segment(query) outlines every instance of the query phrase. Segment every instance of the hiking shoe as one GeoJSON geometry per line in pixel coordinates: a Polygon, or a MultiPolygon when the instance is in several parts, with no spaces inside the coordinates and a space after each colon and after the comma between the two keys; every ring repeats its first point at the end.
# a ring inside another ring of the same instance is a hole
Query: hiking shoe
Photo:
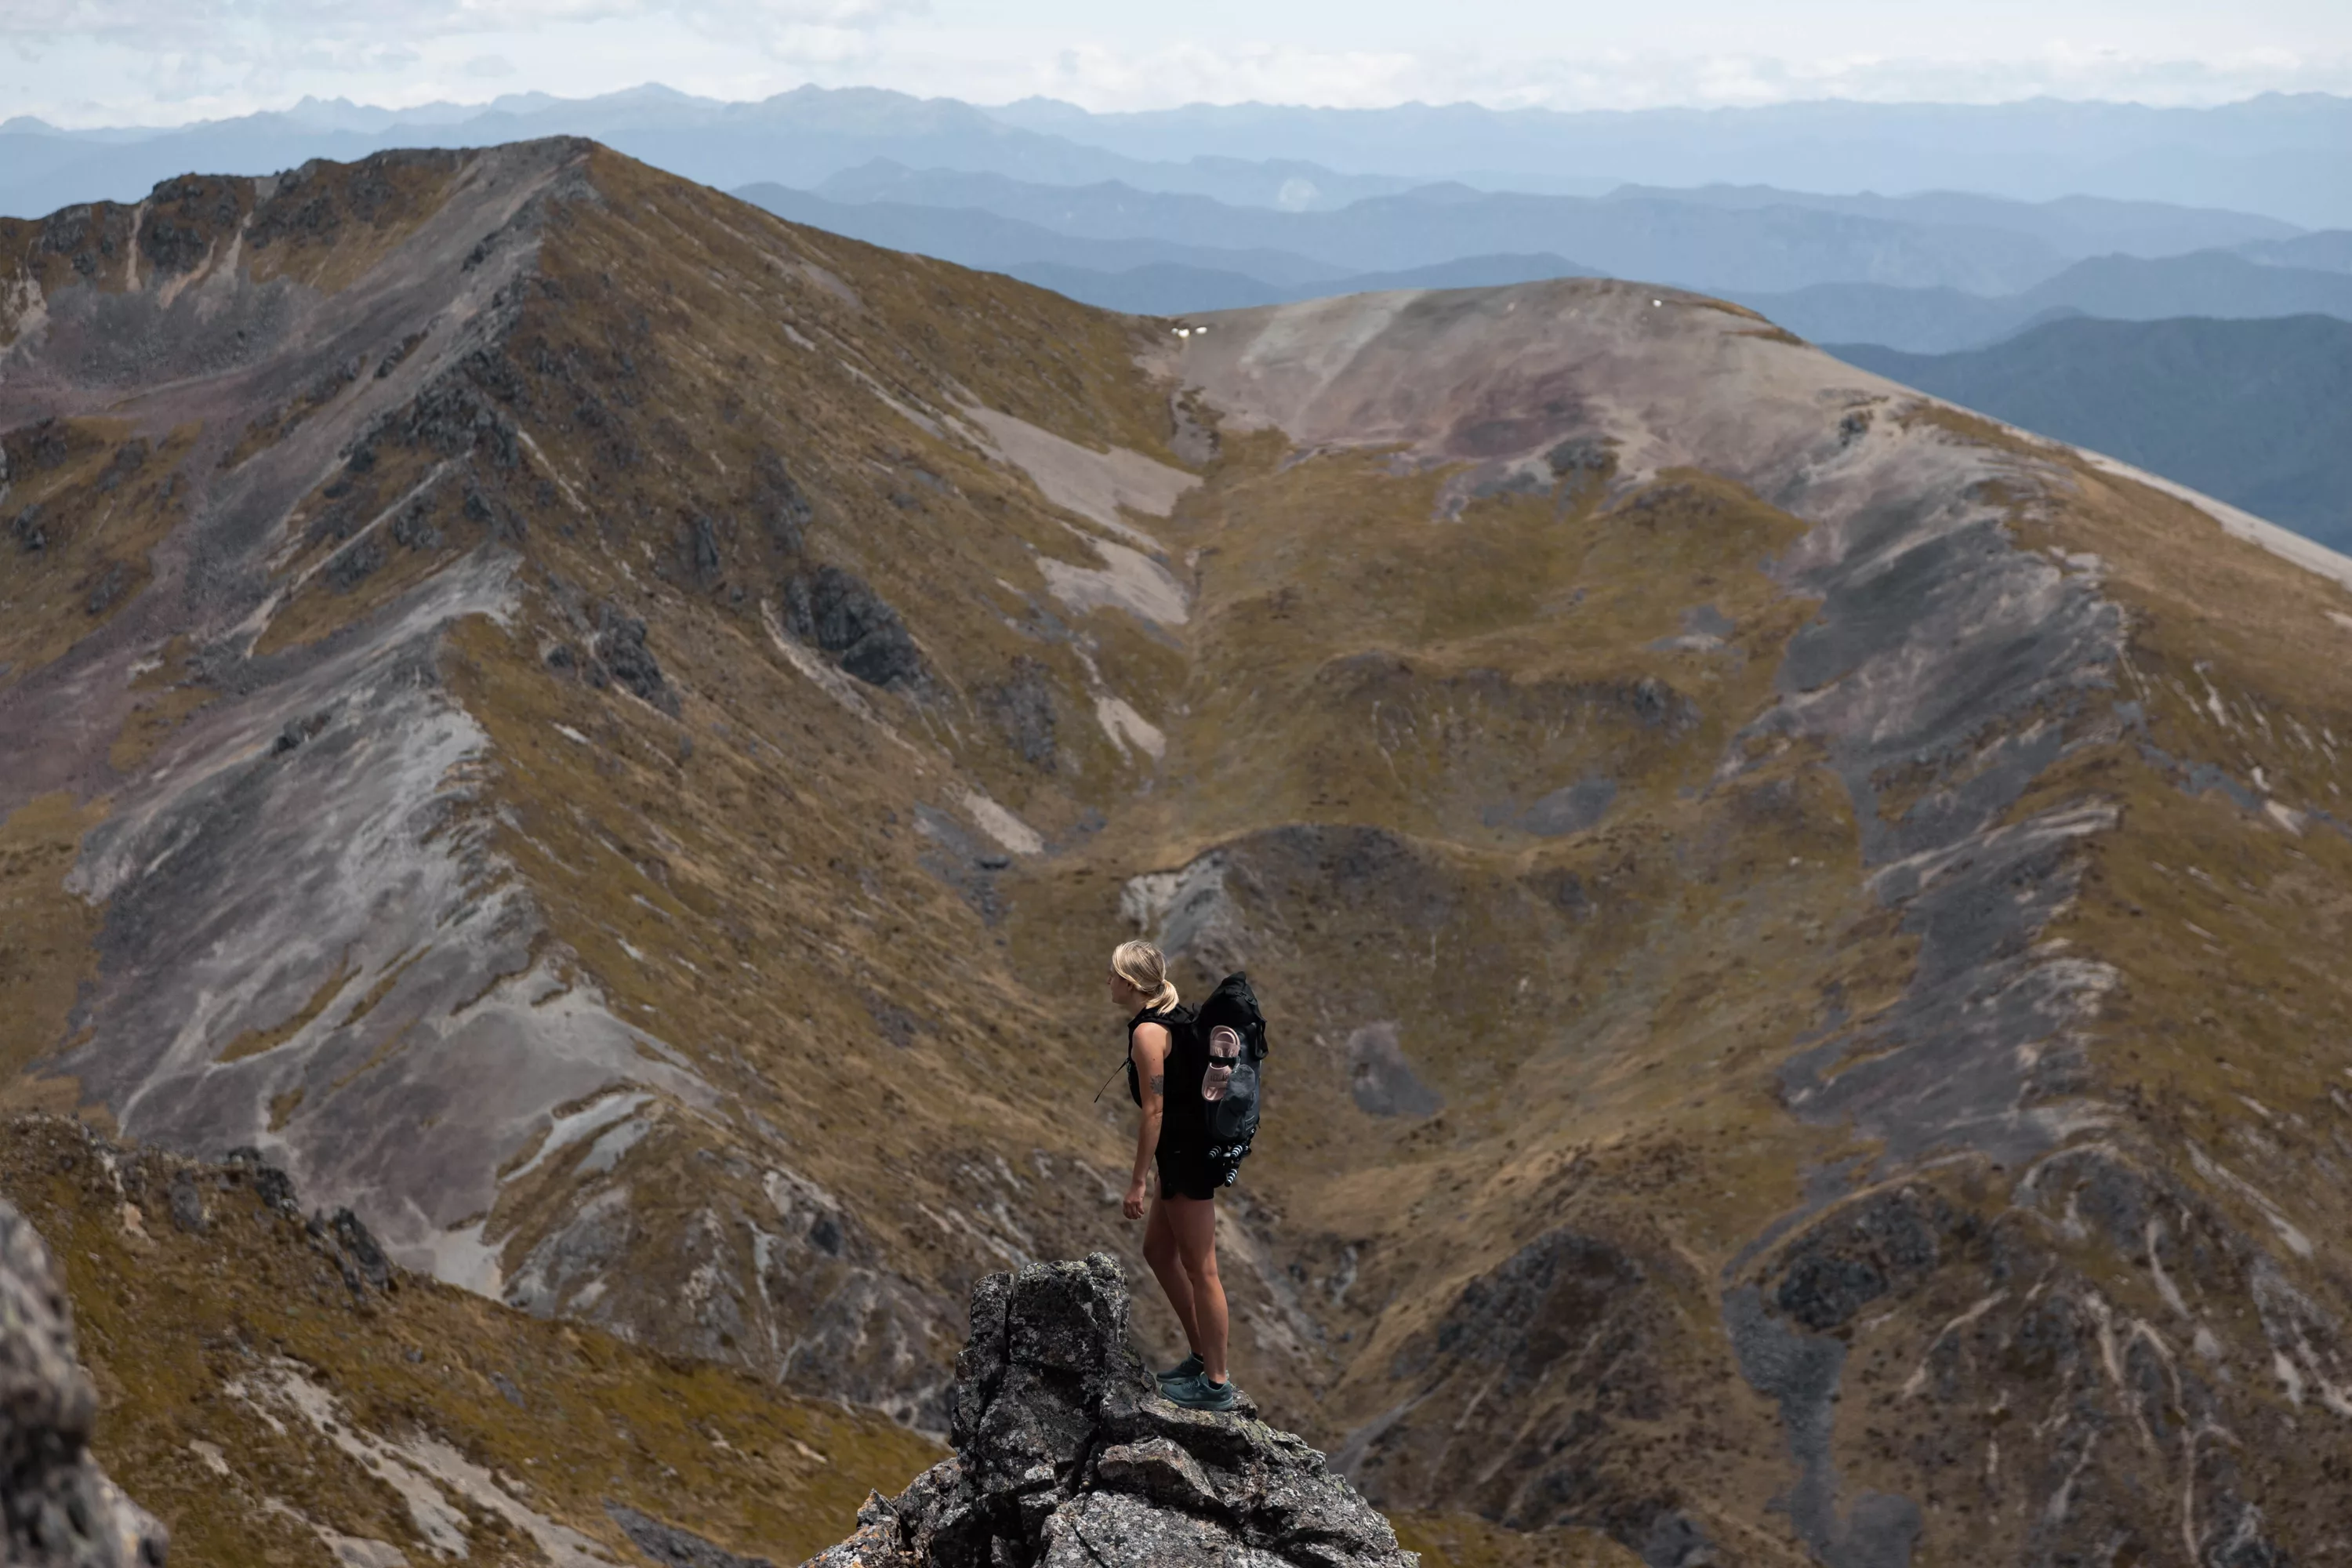
{"type": "Polygon", "coordinates": [[[1184,1408],[1209,1411],[1230,1411],[1237,1405],[1238,1395],[1231,1378],[1221,1384],[1211,1383],[1203,1371],[1180,1381],[1162,1386],[1161,1396],[1184,1408]]]}
{"type": "Polygon", "coordinates": [[[1184,1360],[1170,1369],[1155,1374],[1160,1384],[1163,1386],[1194,1377],[1204,1371],[1204,1364],[1198,1352],[1189,1353],[1184,1360]]]}

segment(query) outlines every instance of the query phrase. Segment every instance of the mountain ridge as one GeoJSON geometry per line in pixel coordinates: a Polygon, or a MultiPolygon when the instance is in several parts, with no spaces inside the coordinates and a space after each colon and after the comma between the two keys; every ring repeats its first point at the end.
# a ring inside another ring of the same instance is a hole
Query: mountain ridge
{"type": "Polygon", "coordinates": [[[2167,476],[2342,552],[2352,544],[2352,474],[2331,412],[2352,401],[2352,322],[2331,317],[2291,317],[2271,321],[2163,321],[2144,324],[2074,320],[2048,323],[1982,350],[1944,356],[1907,355],[1867,345],[1830,346],[1829,352],[1873,372],[2015,425],[2041,431],[2167,476]]]}
{"type": "MultiPolygon", "coordinates": [[[[1154,937],[1186,989],[1245,966],[1277,1026],[1267,1130],[1219,1220],[1241,1377],[1381,1507],[1514,1554],[1564,1529],[1664,1563],[2152,1552],[2316,1554],[2352,1450],[2340,1131],[2352,837],[2341,826],[2352,564],[2121,468],[1843,365],[1736,303],[1607,279],[1354,296],[1156,323],[789,224],[583,142],[168,183],[140,203],[0,226],[0,529],[15,552],[0,670],[0,1035],[7,1096],[202,1154],[249,1145],[401,1255],[518,1307],[940,1428],[969,1285],[1019,1263],[1106,1249],[1143,1278],[1116,1206],[1128,1121],[1085,1100],[1119,1049],[1098,988],[1107,942],[1154,937]]],[[[1139,1335],[1166,1350],[1173,1323],[1139,1294],[1139,1335]]]]}
{"type": "MultiPolygon", "coordinates": [[[[11,139],[5,151],[37,183],[0,184],[0,209],[31,217],[79,199],[131,199],[156,181],[198,166],[256,174],[317,157],[357,157],[402,142],[476,145],[545,133],[602,136],[689,177],[730,187],[765,179],[805,186],[875,155],[1069,182],[1122,176],[1166,189],[1236,196],[1256,183],[1219,174],[1218,160],[1312,164],[1343,186],[1354,176],[1470,179],[1490,187],[1596,195],[1625,183],[1693,187],[1727,181],[1835,191],[1961,188],[2036,202],[2078,195],[2222,207],[2285,204],[2271,218],[2311,227],[2352,226],[2342,187],[2306,176],[2342,137],[2327,133],[2350,100],[2307,94],[2313,111],[2299,116],[2277,95],[2210,110],[2144,110],[2126,105],[2058,105],[2071,145],[2105,124],[2107,149],[2088,163],[2053,157],[2048,106],[1801,104],[1750,110],[1561,113],[1419,105],[1387,110],[1286,110],[1264,105],[1176,112],[1167,124],[1204,128],[1134,144],[1123,127],[1152,123],[1152,116],[1030,115],[870,88],[797,88],[750,104],[695,99],[649,85],[584,100],[509,94],[485,105],[421,105],[410,111],[324,105],[173,128],[44,129],[11,139]],[[1382,126],[1370,149],[1285,136],[1284,123],[1382,126]],[[1780,137],[1776,126],[1875,120],[1857,139],[1885,163],[1856,163],[1853,125],[1832,136],[1780,137]],[[119,155],[82,162],[70,175],[26,163],[109,142],[119,155]],[[1506,131],[1540,123],[1560,128],[1570,142],[1525,153],[1506,131]],[[764,125],[794,129],[793,143],[730,144],[725,136],[764,125]],[[2179,130],[2148,143],[2132,126],[2195,127],[2188,141],[2213,152],[2183,157],[2179,130]],[[1430,124],[1494,130],[1500,141],[1432,136],[1430,124]],[[974,160],[992,142],[1014,147],[1007,161],[974,160]],[[1215,126],[1239,115],[1249,128],[1237,138],[1215,126]],[[1938,115],[1968,122],[1959,132],[1935,125],[1938,115]],[[2007,120],[2015,125],[2006,137],[1985,132],[2007,120]],[[950,119],[959,133],[933,135],[950,119]],[[295,140],[266,136],[291,126],[295,140]]],[[[1255,200],[1277,197],[1280,180],[1255,188],[1255,200]]]]}
{"type": "MultiPolygon", "coordinates": [[[[1129,156],[1162,156],[1170,150],[1264,153],[1423,177],[1473,168],[1507,178],[1567,166],[1628,182],[1694,186],[1721,180],[1839,191],[1963,188],[2033,201],[2078,194],[2260,209],[2275,218],[2317,228],[2352,223],[2344,183],[2326,153],[2340,142],[2352,100],[2322,93],[2267,94],[2210,110],[2038,99],[2014,104],[1880,104],[1830,100],[1746,108],[1567,111],[1417,104],[1367,110],[1242,104],[1034,119],[1129,156]]],[[[999,117],[1024,124],[1017,106],[1005,106],[999,117]]]]}

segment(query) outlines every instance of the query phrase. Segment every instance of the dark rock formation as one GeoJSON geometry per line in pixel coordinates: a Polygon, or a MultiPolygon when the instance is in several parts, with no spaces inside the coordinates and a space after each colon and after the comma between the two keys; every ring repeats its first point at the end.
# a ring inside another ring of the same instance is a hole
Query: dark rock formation
{"type": "Polygon", "coordinates": [[[668,684],[656,660],[646,644],[646,624],[608,603],[599,605],[594,650],[613,679],[641,699],[675,717],[680,709],[680,700],[668,684]]]}
{"type": "Polygon", "coordinates": [[[919,1476],[897,1499],[868,1498],[856,1534],[812,1561],[805,1568],[1412,1568],[1419,1556],[1401,1550],[1389,1525],[1300,1438],[1265,1426],[1247,1399],[1231,1415],[1189,1411],[1161,1399],[1128,1344],[1129,1294],[1118,1263],[1099,1252],[1082,1262],[1047,1263],[983,1279],[971,1295],[971,1333],[958,1362],[950,1435],[957,1455],[919,1476]]]}
{"type": "Polygon", "coordinates": [[[338,593],[351,592],[386,563],[388,556],[379,542],[373,536],[362,539],[330,560],[323,571],[324,579],[338,593]]]}
{"type": "Polygon", "coordinates": [[[14,1207],[0,1199],[0,1560],[16,1568],[158,1568],[165,1562],[166,1536],[163,1527],[128,1500],[89,1456],[87,1447],[99,1405],[96,1391],[77,1360],[70,1309],[59,1274],[39,1236],[14,1207]]]}
{"type": "Polygon", "coordinates": [[[863,580],[841,568],[825,564],[809,577],[794,577],[784,585],[786,627],[796,637],[834,657],[845,672],[871,685],[886,688],[916,686],[927,671],[921,653],[897,612],[863,580]]]}

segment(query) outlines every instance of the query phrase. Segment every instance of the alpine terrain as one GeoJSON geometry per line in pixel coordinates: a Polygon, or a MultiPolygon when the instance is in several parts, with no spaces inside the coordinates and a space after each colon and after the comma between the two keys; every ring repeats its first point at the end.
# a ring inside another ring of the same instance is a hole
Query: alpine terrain
{"type": "MultiPolygon", "coordinates": [[[[2352,1551],[2352,563],[2214,501],[1905,390],[1704,295],[1601,279],[1358,295],[1175,320],[1111,315],[1016,282],[818,233],[575,140],[161,184],[145,200],[0,223],[0,1190],[56,1249],[100,1399],[95,1460],[173,1535],[173,1563],[789,1563],[881,1523],[873,1487],[944,1531],[946,1440],[972,1454],[974,1311],[1034,1267],[1105,1251],[1148,1281],[1118,1203],[1132,1145],[1104,961],[1129,935],[1167,947],[1190,995],[1244,967],[1271,1017],[1266,1124],[1220,1226],[1239,1379],[1282,1442],[1186,1491],[1213,1444],[1127,1455],[1163,1527],[1332,1563],[1266,1487],[1347,1482],[1362,1558],[1446,1563],[2287,1563],[2352,1551]]],[[[991,1561],[1021,1562],[1116,1504],[998,1478],[991,1561]]],[[[1135,1348],[1164,1363],[1179,1336],[1155,1289],[1135,1290],[1135,1348]]],[[[1130,1449],[1150,1436],[1101,1403],[1083,1417],[1130,1449]]]]}

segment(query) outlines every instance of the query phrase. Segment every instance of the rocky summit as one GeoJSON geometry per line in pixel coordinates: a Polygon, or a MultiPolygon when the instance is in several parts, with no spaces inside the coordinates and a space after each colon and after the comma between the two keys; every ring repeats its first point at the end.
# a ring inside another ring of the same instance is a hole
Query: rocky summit
{"type": "Polygon", "coordinates": [[[870,1498],[855,1535],[811,1561],[807,1568],[1417,1568],[1419,1555],[1400,1550],[1392,1529],[1300,1438],[1265,1425],[1247,1400],[1234,1413],[1191,1412],[1163,1399],[1129,1342],[1129,1290],[1118,1261],[1098,1253],[1083,1261],[1040,1264],[984,1278],[972,1293],[971,1337],[958,1359],[953,1400],[955,1455],[925,1472],[895,1499],[870,1498]]]}
{"type": "MultiPolygon", "coordinates": [[[[1218,1215],[1238,1378],[1433,1563],[2279,1563],[2352,1552],[2352,562],[2198,495],[1855,369],[1719,299],[1615,279],[1368,294],[1178,320],[1142,319],[793,225],[585,142],[559,140],[166,184],[0,227],[0,1186],[58,1247],[103,1397],[95,1454],[194,1562],[323,1568],[341,1553],[648,1556],[623,1518],[779,1563],[839,1540],[868,1487],[896,1495],[995,1399],[958,1372],[978,1281],[1099,1251],[1146,1278],[1118,1202],[1133,1140],[1102,966],[1118,939],[1156,940],[1187,995],[1244,968],[1270,1018],[1264,1132],[1218,1215]],[[236,1224],[163,1225],[178,1172],[236,1224]],[[260,1201],[261,1171],[280,1172],[325,1235],[260,1201]]],[[[1292,1449],[1244,1466],[1087,1408],[1053,1446],[1052,1517],[1139,1510],[1297,1559],[1271,1513],[1292,1449]]],[[[991,1551],[1046,1552],[1045,1492],[991,1472],[936,1493],[985,1504],[991,1551]]],[[[1134,1330],[1160,1355],[1178,1338],[1157,1291],[1136,1291],[1134,1330]]]]}

